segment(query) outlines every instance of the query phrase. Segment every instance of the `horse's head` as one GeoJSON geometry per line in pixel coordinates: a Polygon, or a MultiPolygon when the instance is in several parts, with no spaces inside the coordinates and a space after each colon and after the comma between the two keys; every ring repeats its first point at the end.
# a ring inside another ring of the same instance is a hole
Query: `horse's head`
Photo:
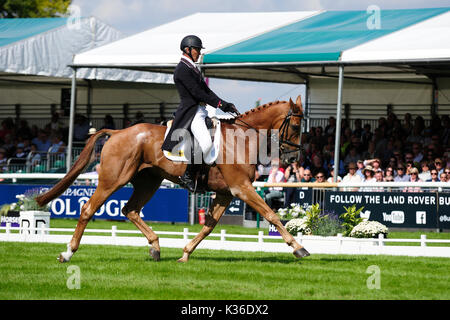
{"type": "Polygon", "coordinates": [[[303,109],[301,100],[301,96],[299,94],[295,104],[290,98],[288,103],[289,105],[289,110],[282,123],[279,130],[280,138],[279,142],[280,146],[280,157],[283,161],[288,162],[292,162],[292,160],[298,160],[301,151],[301,147],[300,143],[301,141],[302,121],[304,117],[303,109]]]}

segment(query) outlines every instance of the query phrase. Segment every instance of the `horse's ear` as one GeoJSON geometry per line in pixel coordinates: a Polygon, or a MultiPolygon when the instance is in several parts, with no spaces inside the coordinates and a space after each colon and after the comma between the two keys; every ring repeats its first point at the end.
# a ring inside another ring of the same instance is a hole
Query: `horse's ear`
{"type": "Polygon", "coordinates": [[[290,97],[289,101],[289,105],[291,110],[295,110],[295,105],[292,99],[290,97]]]}
{"type": "Polygon", "coordinates": [[[303,112],[303,108],[302,103],[301,96],[300,94],[297,98],[296,103],[297,106],[300,110],[302,114],[303,112]]]}

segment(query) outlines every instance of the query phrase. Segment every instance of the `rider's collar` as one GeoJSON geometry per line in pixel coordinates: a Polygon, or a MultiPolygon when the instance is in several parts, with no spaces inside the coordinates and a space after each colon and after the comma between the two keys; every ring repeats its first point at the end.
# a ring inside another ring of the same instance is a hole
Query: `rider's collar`
{"type": "Polygon", "coordinates": [[[190,58],[183,55],[182,54],[181,60],[185,61],[186,62],[198,70],[199,70],[199,68],[197,64],[193,62],[190,58]]]}

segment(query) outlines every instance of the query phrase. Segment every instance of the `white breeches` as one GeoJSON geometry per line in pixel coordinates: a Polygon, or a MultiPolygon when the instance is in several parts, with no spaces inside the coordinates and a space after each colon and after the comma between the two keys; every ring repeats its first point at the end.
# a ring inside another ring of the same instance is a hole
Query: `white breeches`
{"type": "Polygon", "coordinates": [[[198,106],[196,114],[191,124],[191,131],[198,142],[204,156],[206,156],[210,150],[213,145],[211,136],[209,131],[206,125],[205,120],[208,115],[208,113],[205,106],[198,106]]]}

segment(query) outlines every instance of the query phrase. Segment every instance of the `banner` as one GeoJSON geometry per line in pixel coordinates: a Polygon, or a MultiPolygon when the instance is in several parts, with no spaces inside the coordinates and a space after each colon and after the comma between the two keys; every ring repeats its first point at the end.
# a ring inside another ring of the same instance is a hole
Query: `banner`
{"type": "MultiPolygon", "coordinates": [[[[188,191],[183,189],[170,189],[160,188],[142,210],[140,215],[144,221],[177,222],[188,222],[188,191]]],[[[51,218],[79,218],[82,207],[94,193],[97,187],[77,186],[71,186],[58,198],[52,201],[50,208],[51,218]]],[[[123,187],[110,196],[96,213],[93,218],[97,219],[118,220],[124,220],[128,219],[121,213],[122,208],[125,206],[132,194],[134,188],[123,187]]],[[[44,192],[52,187],[49,186],[17,185],[0,185],[0,205],[16,202],[15,195],[29,193],[30,191],[39,192],[44,192]]]]}
{"type": "Polygon", "coordinates": [[[439,194],[438,195],[438,221],[439,229],[450,229],[450,194],[446,193],[441,193],[439,194]]]}
{"type": "MultiPolygon", "coordinates": [[[[325,195],[325,209],[328,211],[333,211],[338,215],[342,215],[345,211],[344,207],[349,207],[355,204],[357,209],[364,207],[361,213],[362,217],[372,221],[377,221],[389,227],[404,228],[438,228],[438,215],[437,211],[438,197],[436,193],[400,193],[378,192],[341,192],[327,191],[325,195]]],[[[450,217],[450,213],[446,215],[450,217]]]]}

